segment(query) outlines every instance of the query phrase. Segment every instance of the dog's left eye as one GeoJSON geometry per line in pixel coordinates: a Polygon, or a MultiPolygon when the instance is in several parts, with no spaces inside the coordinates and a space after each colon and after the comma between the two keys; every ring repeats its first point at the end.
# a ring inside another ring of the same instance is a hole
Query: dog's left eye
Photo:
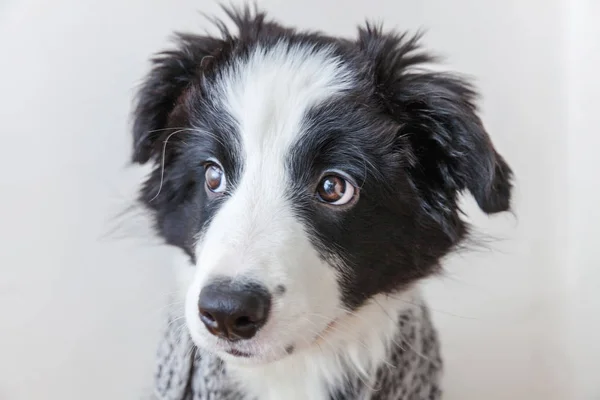
{"type": "Polygon", "coordinates": [[[325,203],[333,205],[344,205],[356,200],[357,190],[348,180],[336,175],[327,175],[321,179],[317,187],[317,196],[319,200],[325,203]]]}
{"type": "Polygon", "coordinates": [[[219,193],[223,192],[226,188],[226,180],[225,175],[221,167],[215,163],[208,163],[205,167],[205,176],[206,186],[210,191],[215,193],[219,193]]]}

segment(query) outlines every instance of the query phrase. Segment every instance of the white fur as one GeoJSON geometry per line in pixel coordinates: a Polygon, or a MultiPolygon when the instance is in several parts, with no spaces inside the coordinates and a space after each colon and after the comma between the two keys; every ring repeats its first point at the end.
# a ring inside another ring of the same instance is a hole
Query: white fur
{"type": "Polygon", "coordinates": [[[197,265],[193,279],[187,276],[186,320],[193,340],[201,348],[215,352],[225,360],[234,373],[249,390],[264,399],[282,400],[305,399],[317,400],[326,399],[326,384],[340,381],[346,365],[367,375],[376,362],[383,360],[386,348],[396,328],[396,321],[391,318],[405,302],[380,296],[352,316],[343,310],[338,276],[335,268],[323,261],[310,242],[306,229],[294,214],[286,194],[290,183],[284,167],[289,150],[304,131],[304,114],[309,109],[351,88],[352,76],[348,69],[325,48],[317,51],[304,47],[288,48],[282,45],[267,50],[258,48],[245,60],[240,60],[220,76],[217,93],[240,132],[243,155],[243,173],[231,196],[223,203],[199,241],[196,249],[197,265]],[[199,320],[197,302],[201,289],[214,278],[224,276],[258,281],[272,291],[280,284],[286,287],[285,295],[274,298],[269,320],[254,338],[236,346],[237,350],[255,354],[248,360],[233,357],[224,352],[231,345],[210,335],[199,320]],[[290,357],[284,349],[293,345],[296,350],[290,357]],[[326,329],[335,320],[334,328],[326,329]]]}
{"type": "Polygon", "coordinates": [[[389,346],[397,344],[393,341],[398,329],[398,321],[394,317],[401,310],[416,306],[420,301],[420,296],[416,290],[406,292],[399,297],[390,297],[383,295],[376,296],[367,304],[355,312],[342,318],[314,345],[290,356],[268,364],[256,366],[229,365],[230,371],[248,391],[262,400],[326,400],[330,397],[327,388],[342,386],[344,378],[349,374],[357,373],[367,387],[374,388],[375,384],[374,379],[377,368],[386,362],[389,346]]]}

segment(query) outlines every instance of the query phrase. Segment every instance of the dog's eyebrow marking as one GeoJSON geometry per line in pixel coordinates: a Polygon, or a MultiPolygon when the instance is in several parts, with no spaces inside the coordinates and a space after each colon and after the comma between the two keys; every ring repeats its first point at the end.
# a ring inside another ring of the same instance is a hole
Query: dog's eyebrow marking
{"type": "Polygon", "coordinates": [[[352,88],[355,81],[352,71],[335,55],[330,47],[317,48],[313,45],[301,44],[291,46],[285,42],[281,42],[274,46],[267,48],[260,46],[253,50],[249,57],[234,64],[223,74],[218,86],[224,95],[224,107],[237,123],[243,146],[247,154],[267,154],[271,157],[278,156],[285,157],[285,151],[295,142],[302,132],[305,113],[311,108],[336,95],[352,88]]]}

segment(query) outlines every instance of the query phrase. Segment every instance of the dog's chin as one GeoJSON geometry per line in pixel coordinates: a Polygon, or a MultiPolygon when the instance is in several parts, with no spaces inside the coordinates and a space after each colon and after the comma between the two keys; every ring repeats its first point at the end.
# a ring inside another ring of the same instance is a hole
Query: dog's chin
{"type": "Polygon", "coordinates": [[[274,348],[258,346],[238,345],[220,340],[215,341],[207,341],[203,340],[196,335],[191,335],[196,346],[203,350],[213,354],[219,357],[230,365],[247,366],[254,366],[267,364],[276,362],[290,356],[293,345],[286,348],[274,348]]]}
{"type": "Polygon", "coordinates": [[[236,342],[232,343],[209,335],[205,332],[191,328],[188,326],[190,335],[194,344],[203,351],[215,355],[230,364],[243,366],[262,365],[278,361],[290,355],[291,346],[287,348],[283,347],[280,348],[272,345],[250,342],[236,342]]]}
{"type": "Polygon", "coordinates": [[[218,356],[222,359],[227,362],[228,365],[234,365],[242,367],[248,367],[264,365],[276,362],[289,356],[285,353],[275,354],[271,352],[265,353],[261,352],[253,353],[242,353],[235,351],[226,351],[224,352],[219,352],[218,356]]]}

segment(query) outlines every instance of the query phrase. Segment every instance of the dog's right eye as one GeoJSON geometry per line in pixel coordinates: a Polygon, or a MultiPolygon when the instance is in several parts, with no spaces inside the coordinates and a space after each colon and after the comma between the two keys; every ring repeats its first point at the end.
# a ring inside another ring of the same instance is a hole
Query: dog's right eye
{"type": "Polygon", "coordinates": [[[354,185],[344,178],[338,175],[330,174],[322,178],[317,187],[317,198],[322,202],[327,204],[339,206],[343,205],[350,204],[356,201],[358,192],[354,185]]]}
{"type": "Polygon", "coordinates": [[[226,178],[222,168],[215,163],[207,163],[205,166],[205,175],[206,187],[212,192],[217,193],[221,193],[225,191],[226,187],[226,178]]]}

